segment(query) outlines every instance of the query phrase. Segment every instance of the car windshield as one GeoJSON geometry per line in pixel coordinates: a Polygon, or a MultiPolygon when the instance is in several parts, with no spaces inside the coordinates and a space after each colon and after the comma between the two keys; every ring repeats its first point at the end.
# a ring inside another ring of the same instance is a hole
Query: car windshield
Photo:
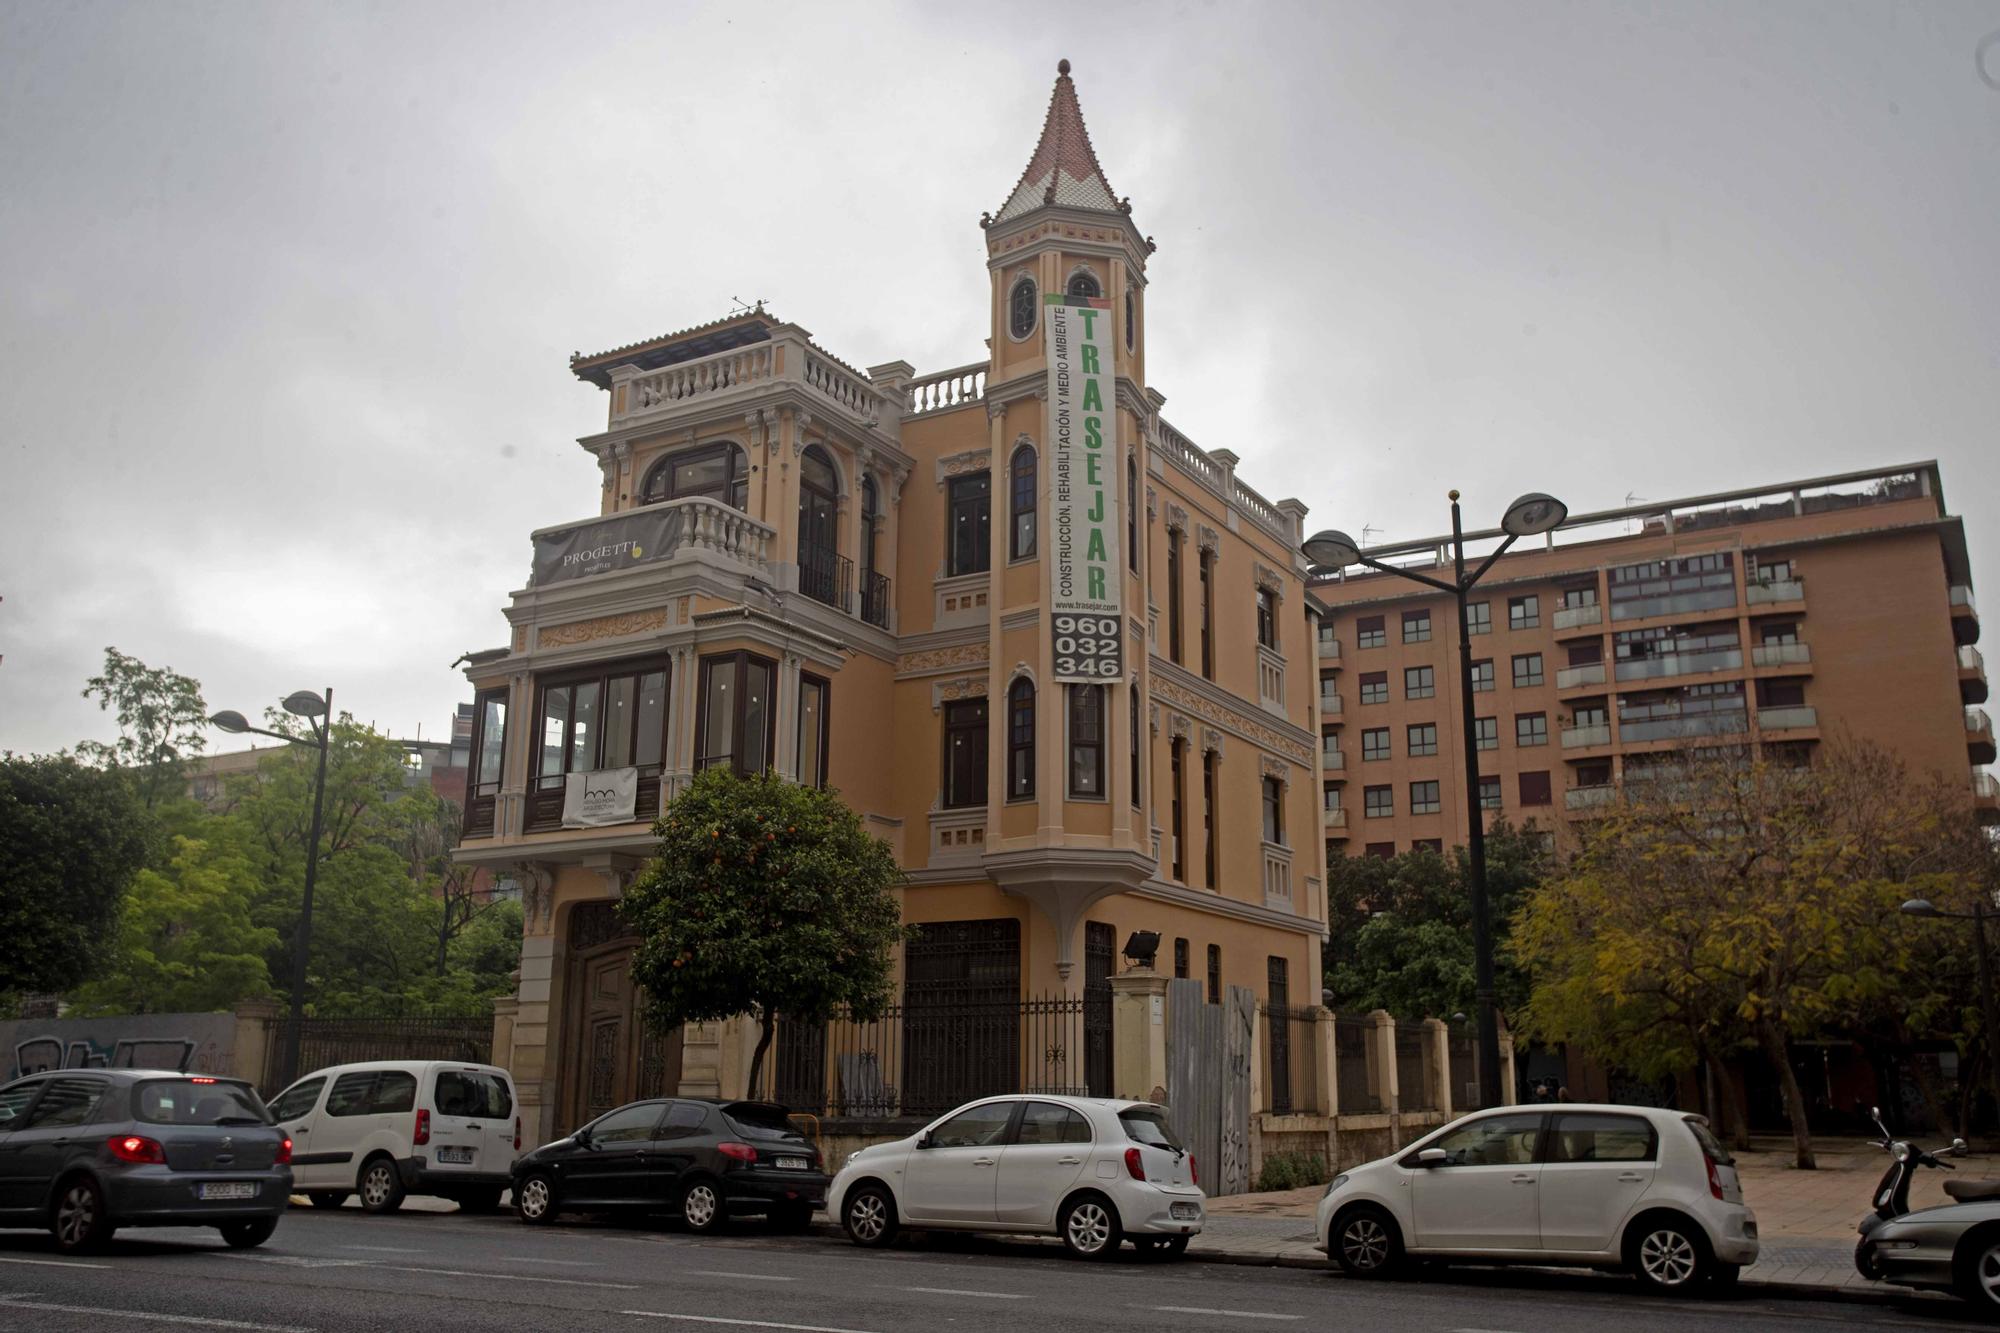
{"type": "Polygon", "coordinates": [[[774,1105],[751,1103],[739,1103],[723,1108],[728,1121],[743,1137],[754,1139],[803,1141],[803,1134],[792,1124],[785,1110],[774,1105]]]}
{"type": "Polygon", "coordinates": [[[1733,1166],[1735,1161],[1729,1151],[1702,1121],[1690,1118],[1685,1122],[1697,1140],[1707,1157],[1718,1165],[1733,1166]]]}
{"type": "Polygon", "coordinates": [[[263,1104],[248,1084],[198,1077],[149,1080],[139,1085],[134,1101],[136,1118],[148,1123],[179,1125],[262,1125],[272,1123],[263,1104]]]}
{"type": "Polygon", "coordinates": [[[1129,1139],[1138,1143],[1179,1152],[1184,1149],[1167,1122],[1164,1112],[1157,1108],[1145,1107],[1133,1107],[1119,1112],[1119,1118],[1129,1139]]]}

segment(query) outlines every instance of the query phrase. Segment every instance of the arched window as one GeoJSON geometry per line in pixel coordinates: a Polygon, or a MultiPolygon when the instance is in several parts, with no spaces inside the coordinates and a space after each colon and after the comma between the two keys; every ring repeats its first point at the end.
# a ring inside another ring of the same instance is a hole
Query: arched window
{"type": "Polygon", "coordinates": [[[1071,299],[1092,299],[1101,296],[1101,287],[1096,277],[1087,271],[1081,271],[1072,275],[1068,281],[1067,294],[1071,299]]]}
{"type": "Polygon", "coordinates": [[[1016,339],[1024,339],[1032,333],[1036,325],[1037,311],[1037,292],[1033,280],[1024,276],[1016,281],[1009,293],[1009,334],[1016,339]]]}
{"type": "Polygon", "coordinates": [[[1008,692],[1008,799],[1026,799],[1034,796],[1035,738],[1035,687],[1026,677],[1015,680],[1008,692]]]}
{"type": "Polygon", "coordinates": [[[1030,446],[1023,444],[1013,454],[1010,466],[1010,559],[1020,559],[1033,556],[1036,550],[1037,494],[1036,455],[1030,446]]]}
{"type": "Polygon", "coordinates": [[[719,442],[671,454],[655,463],[647,472],[642,488],[641,504],[650,504],[664,501],[703,497],[743,510],[747,508],[747,461],[741,448],[730,442],[719,442]]]}
{"type": "Polygon", "coordinates": [[[1133,286],[1127,285],[1124,294],[1125,343],[1129,352],[1135,348],[1136,330],[1136,302],[1133,286]]]}
{"type": "Polygon", "coordinates": [[[806,449],[801,460],[799,516],[799,565],[801,590],[816,600],[845,609],[847,589],[838,567],[837,534],[838,475],[832,462],[821,447],[813,444],[806,449]]]}

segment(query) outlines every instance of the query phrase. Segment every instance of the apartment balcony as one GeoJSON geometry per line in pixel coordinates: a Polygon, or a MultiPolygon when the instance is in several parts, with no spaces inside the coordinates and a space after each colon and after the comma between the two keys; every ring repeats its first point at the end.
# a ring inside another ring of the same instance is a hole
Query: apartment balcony
{"type": "Polygon", "coordinates": [[[1988,684],[1984,670],[1983,658],[1978,649],[1969,645],[1962,645],[1957,648],[1957,659],[1962,702],[1968,705],[1985,703],[1988,698],[1988,684]]]}
{"type": "Polygon", "coordinates": [[[1812,660],[1809,644],[1796,642],[1759,644],[1753,647],[1751,660],[1754,667],[1759,669],[1782,668],[1793,674],[1801,668],[1810,668],[1812,660]]]}
{"type": "Polygon", "coordinates": [[[630,363],[608,371],[612,427],[621,428],[647,421],[691,417],[714,421],[733,414],[739,419],[748,406],[770,406],[783,396],[808,404],[816,418],[841,421],[892,443],[899,437],[901,419],[917,407],[912,388],[892,389],[874,383],[813,345],[799,328],[789,326],[776,330],[770,338],[651,370],[630,363]]]}
{"type": "Polygon", "coordinates": [[[1564,795],[1565,808],[1570,811],[1588,811],[1598,809],[1612,803],[1616,797],[1616,788],[1612,783],[1570,787],[1564,795]]]}
{"type": "Polygon", "coordinates": [[[1341,661],[1341,644],[1337,638],[1327,634],[1321,634],[1317,641],[1317,651],[1318,661],[1323,665],[1335,665],[1341,661]]]}
{"type": "MultiPolygon", "coordinates": [[[[1339,748],[1336,743],[1322,746],[1320,754],[1322,772],[1326,774],[1343,774],[1346,768],[1344,751],[1339,748]]],[[[1323,738],[1330,741],[1334,738],[1323,738]]]]}
{"type": "Polygon", "coordinates": [[[1990,764],[1996,761],[1995,737],[1990,717],[1984,709],[1976,707],[1964,708],[1964,716],[1970,759],[1975,764],[1990,764]]]}
{"type": "Polygon", "coordinates": [[[1319,710],[1322,718],[1332,718],[1339,717],[1342,713],[1342,698],[1338,692],[1322,690],[1319,699],[1319,710]]]}
{"type": "Polygon", "coordinates": [[[1601,625],[1603,620],[1603,607],[1597,603],[1583,606],[1558,608],[1552,618],[1553,629],[1560,635],[1566,632],[1601,625]]]}
{"type": "Polygon", "coordinates": [[[1629,659],[1615,663],[1614,676],[1619,681],[1652,680],[1678,676],[1708,674],[1741,669],[1743,665],[1742,650],[1738,647],[1682,653],[1669,653],[1650,657],[1629,659]]]}
{"type": "Polygon", "coordinates": [[[1560,744],[1563,750],[1610,745],[1612,740],[1610,724],[1603,723],[1591,725],[1567,727],[1562,729],[1560,744]]]}
{"type": "Polygon", "coordinates": [[[853,564],[850,559],[830,549],[813,546],[802,548],[798,572],[799,590],[814,600],[843,611],[848,610],[853,579],[853,564]]]}
{"type": "Polygon", "coordinates": [[[1972,590],[1969,585],[1954,585],[1949,588],[1949,602],[1956,641],[1963,646],[1978,642],[1980,627],[1972,590]]]}
{"type": "Polygon", "coordinates": [[[1614,622],[1687,615],[1733,608],[1737,605],[1737,594],[1733,583],[1712,585],[1647,596],[1634,596],[1612,602],[1611,618],[1614,622]]]}
{"type": "Polygon", "coordinates": [[[1558,691],[1570,690],[1590,686],[1603,686],[1607,680],[1604,662],[1596,662],[1560,669],[1555,676],[1558,691]]]}
{"type": "Polygon", "coordinates": [[[1347,811],[1343,808],[1323,809],[1322,828],[1328,835],[1344,837],[1348,828],[1347,811]]]}
{"type": "Polygon", "coordinates": [[[1991,773],[1975,767],[1971,773],[1974,810],[1980,822],[1986,824],[2000,822],[2000,784],[1991,773]]]}
{"type": "Polygon", "coordinates": [[[1746,600],[1749,606],[1768,609],[1803,604],[1804,599],[1803,580],[1797,577],[1750,582],[1746,587],[1746,600]]]}
{"type": "Polygon", "coordinates": [[[1620,739],[1627,744],[1693,738],[1742,732],[1747,729],[1747,713],[1741,709],[1620,719],[1620,739]]]}
{"type": "Polygon", "coordinates": [[[1779,732],[1816,731],[1818,725],[1816,708],[1804,705],[1760,708],[1758,712],[1759,727],[1764,733],[1779,732]]]}

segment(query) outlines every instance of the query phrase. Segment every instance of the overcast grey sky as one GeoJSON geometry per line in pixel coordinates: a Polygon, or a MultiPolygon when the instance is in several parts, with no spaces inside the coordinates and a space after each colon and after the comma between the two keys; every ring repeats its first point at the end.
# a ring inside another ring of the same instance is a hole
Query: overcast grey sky
{"type": "Polygon", "coordinates": [[[573,440],[602,426],[603,396],[569,377],[565,359],[704,321],[757,296],[854,365],[904,358],[926,371],[980,359],[987,315],[979,212],[998,207],[1031,152],[1059,57],[1070,57],[1099,158],[1160,248],[1151,268],[1149,369],[1173,422],[1205,447],[1235,449],[1253,486],[1309,503],[1312,522],[1415,538],[1439,530],[1452,483],[1483,524],[1521,489],[1553,490],[1578,510],[1936,456],[1989,600],[2000,599],[2000,37],[2000,3],[1413,4],[1025,6],[1001,26],[954,5],[0,3],[0,749],[51,750],[113,728],[78,692],[107,645],[200,678],[210,705],[253,712],[294,688],[334,685],[340,705],[394,733],[440,735],[466,686],[448,662],[504,640],[503,597],[525,579],[530,529],[594,512],[599,472],[573,440]]]}

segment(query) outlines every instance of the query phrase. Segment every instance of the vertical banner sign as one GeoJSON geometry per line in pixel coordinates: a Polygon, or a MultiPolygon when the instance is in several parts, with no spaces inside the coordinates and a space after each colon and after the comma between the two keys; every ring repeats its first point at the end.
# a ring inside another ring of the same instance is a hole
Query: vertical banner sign
{"type": "Polygon", "coordinates": [[[1056,682],[1103,683],[1123,680],[1122,558],[1120,554],[1119,487],[1124,473],[1117,443],[1109,302],[1105,299],[1047,295],[1044,316],[1049,412],[1046,449],[1050,506],[1051,628],[1056,682]]]}

